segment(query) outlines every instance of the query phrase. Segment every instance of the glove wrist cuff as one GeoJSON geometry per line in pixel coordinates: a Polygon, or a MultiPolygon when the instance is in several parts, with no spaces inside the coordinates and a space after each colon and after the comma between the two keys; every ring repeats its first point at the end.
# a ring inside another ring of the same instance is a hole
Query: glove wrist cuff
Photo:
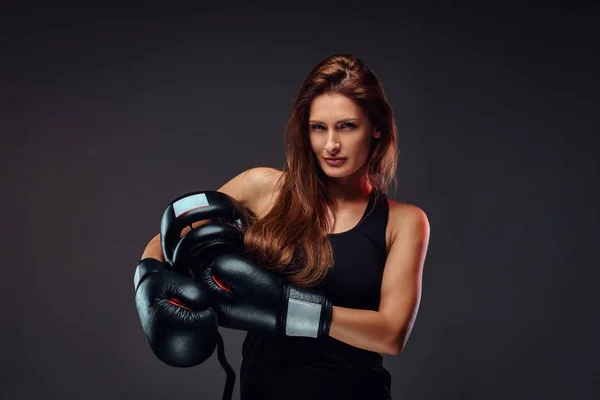
{"type": "Polygon", "coordinates": [[[300,336],[316,338],[328,335],[330,330],[332,310],[331,302],[324,296],[320,293],[302,290],[286,284],[284,288],[285,308],[282,317],[282,331],[287,336],[300,336]]]}
{"type": "Polygon", "coordinates": [[[154,258],[148,257],[139,261],[136,268],[134,275],[134,290],[136,291],[142,281],[148,276],[153,273],[163,271],[165,268],[164,263],[154,258]]]}

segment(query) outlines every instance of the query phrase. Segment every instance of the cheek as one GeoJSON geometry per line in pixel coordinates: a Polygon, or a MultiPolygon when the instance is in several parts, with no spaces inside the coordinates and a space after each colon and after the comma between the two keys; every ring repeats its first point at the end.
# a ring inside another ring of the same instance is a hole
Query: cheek
{"type": "Polygon", "coordinates": [[[311,135],[309,138],[309,140],[311,147],[313,150],[314,151],[319,151],[322,147],[324,144],[319,138],[311,135]]]}
{"type": "Polygon", "coordinates": [[[371,144],[369,137],[362,137],[361,139],[352,144],[353,150],[354,153],[358,155],[362,156],[369,153],[371,144]]]}

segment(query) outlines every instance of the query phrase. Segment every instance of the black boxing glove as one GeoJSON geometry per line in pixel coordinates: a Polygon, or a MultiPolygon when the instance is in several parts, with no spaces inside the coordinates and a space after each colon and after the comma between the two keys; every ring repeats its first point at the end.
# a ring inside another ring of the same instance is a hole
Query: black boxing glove
{"type": "Polygon", "coordinates": [[[216,191],[196,191],[179,196],[169,203],[163,213],[161,224],[161,245],[166,263],[181,274],[194,277],[194,273],[202,270],[202,266],[196,264],[190,260],[206,259],[214,255],[233,251],[237,248],[243,247],[243,230],[248,213],[244,206],[232,197],[224,193],[216,191]],[[218,224],[211,227],[202,226],[192,229],[181,239],[181,232],[186,227],[192,227],[193,223],[208,220],[218,224]],[[201,257],[197,256],[201,252],[201,257]]]}
{"type": "Polygon", "coordinates": [[[280,276],[256,264],[248,258],[239,254],[231,253],[217,256],[205,271],[203,279],[205,285],[209,288],[211,305],[217,313],[220,325],[228,328],[266,333],[277,333],[289,336],[299,336],[317,338],[329,335],[332,315],[332,303],[320,293],[296,288],[284,282],[280,276]]]}
{"type": "Polygon", "coordinates": [[[169,365],[176,367],[191,367],[202,363],[212,355],[219,340],[217,314],[209,306],[208,292],[202,285],[192,279],[180,275],[170,270],[165,270],[163,263],[153,258],[146,258],[139,262],[134,276],[135,298],[136,305],[141,323],[148,342],[155,355],[162,361],[169,365]]]}
{"type": "Polygon", "coordinates": [[[218,313],[219,325],[233,329],[278,332],[291,336],[319,337],[328,335],[331,322],[332,303],[319,293],[298,289],[284,283],[279,276],[256,265],[244,255],[243,236],[245,209],[239,202],[224,193],[212,191],[200,191],[179,196],[168,205],[164,212],[161,227],[161,244],[165,258],[175,271],[202,282],[210,292],[211,303],[218,313]],[[211,220],[212,222],[193,229],[181,238],[180,233],[184,227],[202,220],[211,220]],[[217,268],[214,274],[210,273],[213,267],[217,268]]]}

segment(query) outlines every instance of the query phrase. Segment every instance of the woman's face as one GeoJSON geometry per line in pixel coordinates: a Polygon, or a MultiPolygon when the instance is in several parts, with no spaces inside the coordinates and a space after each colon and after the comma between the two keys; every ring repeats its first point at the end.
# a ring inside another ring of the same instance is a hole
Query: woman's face
{"type": "Polygon", "coordinates": [[[372,138],[380,138],[380,132],[372,126],[366,114],[354,101],[345,96],[337,94],[329,95],[325,94],[317,97],[312,101],[309,113],[309,135],[312,148],[318,162],[325,174],[331,178],[343,178],[351,175],[364,166],[369,156],[372,138]]]}

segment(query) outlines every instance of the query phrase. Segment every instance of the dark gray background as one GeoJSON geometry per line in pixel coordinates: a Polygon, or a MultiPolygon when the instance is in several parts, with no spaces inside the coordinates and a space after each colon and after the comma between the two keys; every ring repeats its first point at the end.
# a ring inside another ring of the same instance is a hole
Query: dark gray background
{"type": "MultiPolygon", "coordinates": [[[[385,364],[392,374],[394,399],[534,399],[597,398],[598,310],[594,289],[598,271],[598,163],[594,137],[598,132],[598,49],[593,30],[598,20],[598,6],[453,8],[430,5],[393,7],[373,2],[347,2],[343,5],[264,6],[222,2],[217,6],[145,9],[96,7],[11,6],[2,13],[1,141],[3,246],[0,399],[110,399],[220,398],[226,377],[214,356],[201,366],[185,370],[168,367],[154,357],[144,339],[133,301],[132,273],[146,243],[157,232],[163,208],[173,197],[197,189],[216,189],[234,175],[253,166],[283,167],[283,130],[294,96],[313,65],[335,52],[349,52],[363,58],[380,77],[398,122],[400,150],[397,190],[388,194],[398,201],[416,204],[427,212],[431,225],[430,247],[425,267],[421,308],[408,346],[398,357],[385,356],[385,364]]],[[[242,332],[223,329],[230,361],[239,372],[242,332]]]]}

